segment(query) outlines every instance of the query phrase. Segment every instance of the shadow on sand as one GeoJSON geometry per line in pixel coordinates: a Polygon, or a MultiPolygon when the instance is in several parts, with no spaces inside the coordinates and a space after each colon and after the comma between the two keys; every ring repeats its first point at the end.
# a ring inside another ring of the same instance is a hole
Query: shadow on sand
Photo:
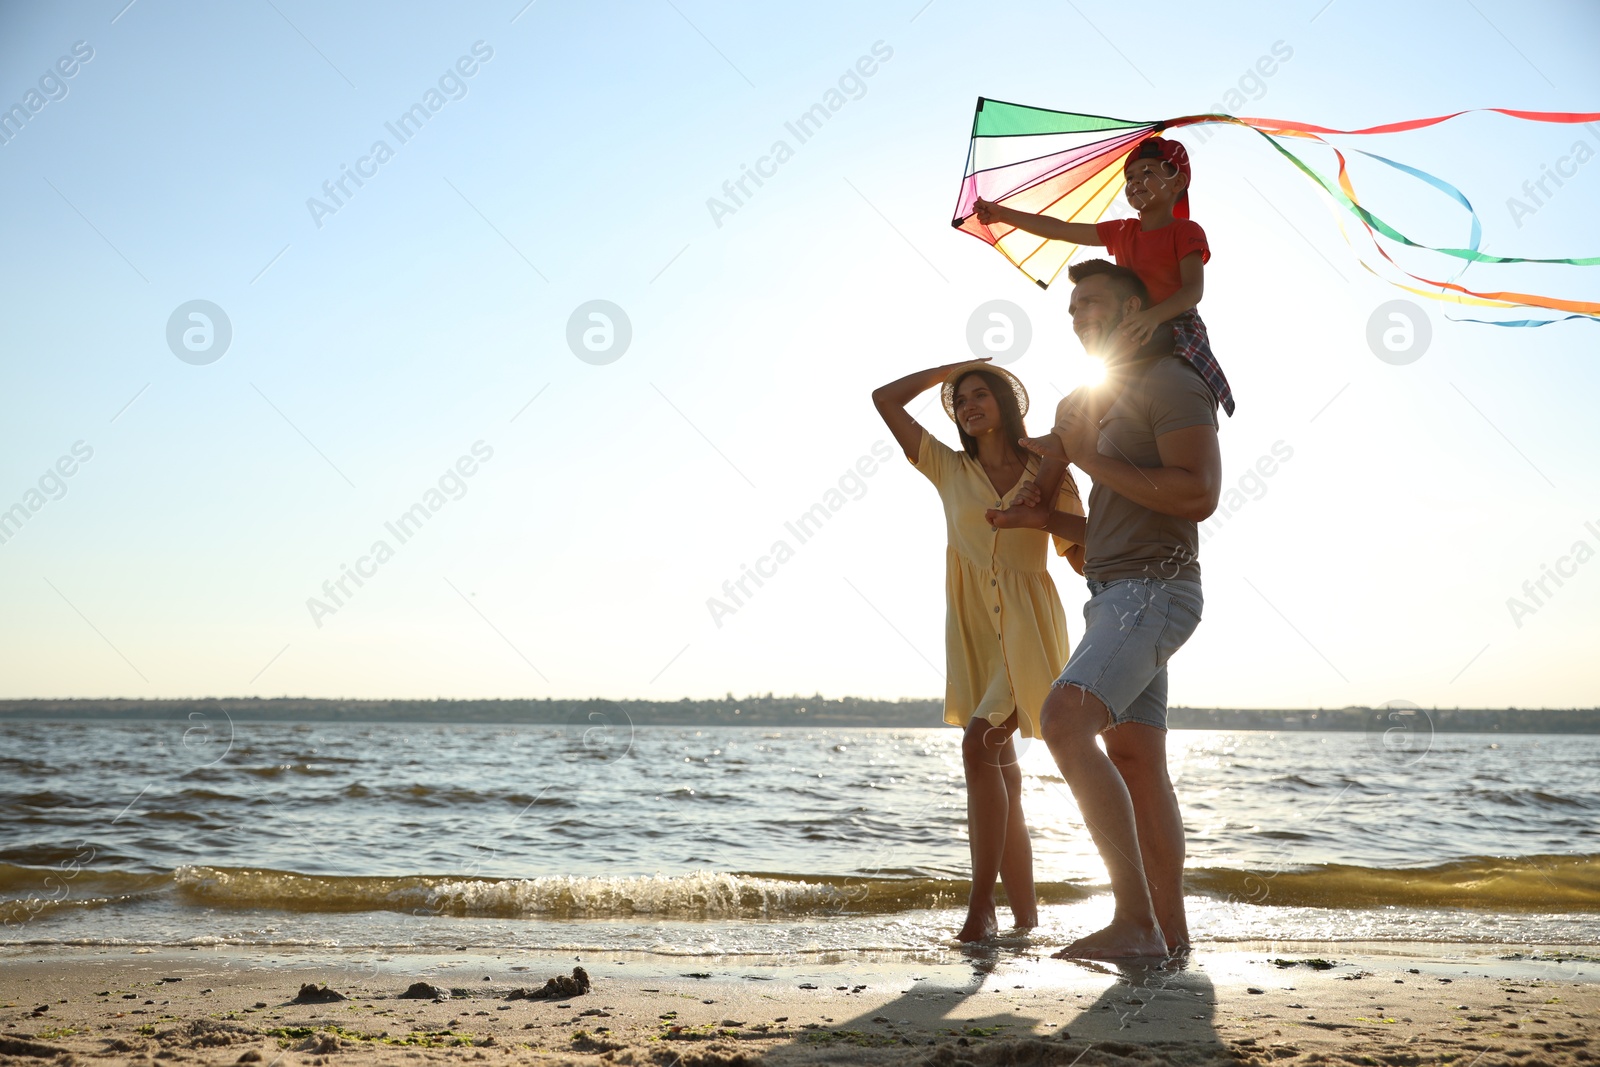
{"type": "Polygon", "coordinates": [[[954,985],[944,974],[916,981],[896,999],[857,1016],[798,1034],[792,1043],[769,1050],[762,1062],[774,1065],[858,1064],[925,1064],[939,1067],[1021,1065],[1153,1065],[1237,1062],[1215,1031],[1216,994],[1210,978],[1191,960],[1110,963],[1048,959],[1030,952],[985,946],[965,949],[973,972],[968,980],[954,985]],[[992,1010],[972,1010],[978,996],[993,997],[992,1010]]]}

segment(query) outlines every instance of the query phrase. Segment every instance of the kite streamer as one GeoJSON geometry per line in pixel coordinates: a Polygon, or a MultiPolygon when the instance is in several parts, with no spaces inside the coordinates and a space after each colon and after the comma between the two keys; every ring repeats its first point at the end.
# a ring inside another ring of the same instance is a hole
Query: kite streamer
{"type": "MultiPolygon", "coordinates": [[[[1150,122],[1062,112],[979,98],[960,195],[952,225],[994,246],[1041,288],[1048,287],[1079,248],[1002,224],[983,225],[973,212],[976,199],[1072,222],[1096,223],[1124,190],[1123,165],[1128,154],[1143,138],[1186,126],[1214,123],[1240,126],[1258,133],[1283,157],[1359,221],[1382,259],[1421,287],[1390,281],[1400,288],[1434,300],[1492,308],[1527,308],[1566,313],[1560,317],[1511,321],[1461,320],[1507,326],[1538,326],[1575,317],[1600,322],[1600,303],[1517,291],[1473,291],[1456,282],[1461,271],[1474,264],[1555,264],[1581,267],[1600,266],[1600,257],[1538,258],[1492,255],[1481,249],[1482,223],[1468,199],[1456,187],[1425,171],[1370,152],[1350,150],[1420,181],[1453,201],[1470,216],[1470,233],[1465,247],[1437,247],[1412,239],[1362,204],[1350,176],[1345,155],[1322,135],[1361,136],[1404,132],[1436,125],[1475,111],[1487,111],[1525,121],[1576,124],[1600,121],[1600,113],[1537,112],[1494,108],[1480,109],[1353,130],[1339,130],[1272,119],[1203,114],[1150,122]],[[1377,239],[1380,235],[1392,242],[1445,257],[1460,269],[1446,280],[1433,279],[1401,268],[1377,239]],[[1330,178],[1290,150],[1283,141],[1290,138],[1307,140],[1330,148],[1338,160],[1337,178],[1330,178]]],[[[1357,259],[1375,276],[1384,277],[1356,250],[1357,259]]]]}

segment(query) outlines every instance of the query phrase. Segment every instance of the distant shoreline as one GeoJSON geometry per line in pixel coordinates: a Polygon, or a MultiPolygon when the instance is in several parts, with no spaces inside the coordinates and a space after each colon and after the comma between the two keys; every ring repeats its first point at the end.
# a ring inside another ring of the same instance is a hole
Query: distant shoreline
{"type": "MultiPolygon", "coordinates": [[[[341,700],[298,698],[216,698],[185,700],[83,699],[0,700],[0,720],[117,721],[207,720],[224,717],[233,721],[444,723],[555,725],[579,728],[734,726],[760,727],[925,728],[942,726],[942,702],[930,699],[872,700],[854,698],[780,697],[766,696],[693,701],[591,700],[341,700]]],[[[1174,707],[1169,714],[1173,729],[1267,730],[1280,731],[1600,734],[1600,708],[1564,709],[1407,709],[1351,707],[1336,709],[1235,709],[1174,707]]]]}

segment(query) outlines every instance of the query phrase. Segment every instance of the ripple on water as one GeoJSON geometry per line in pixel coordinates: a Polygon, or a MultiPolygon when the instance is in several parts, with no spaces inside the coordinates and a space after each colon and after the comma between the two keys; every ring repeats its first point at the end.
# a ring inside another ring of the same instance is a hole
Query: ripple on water
{"type": "MultiPolygon", "coordinates": [[[[310,851],[358,871],[462,870],[473,858],[507,876],[555,874],[580,861],[594,871],[680,871],[687,854],[732,869],[834,874],[871,869],[889,859],[902,869],[966,871],[965,795],[957,731],[637,729],[625,758],[609,751],[576,756],[552,728],[251,723],[234,723],[234,749],[214,764],[192,768],[174,756],[181,730],[154,747],[148,723],[0,724],[0,782],[11,788],[0,827],[0,856],[40,857],[84,839],[133,864],[163,867],[204,847],[207,863],[298,870],[310,851]]],[[[1600,761],[1600,738],[1449,737],[1416,765],[1397,767],[1372,754],[1366,735],[1175,731],[1168,740],[1184,814],[1203,831],[1189,837],[1191,867],[1265,871],[1318,863],[1386,869],[1445,863],[1472,856],[1537,856],[1569,851],[1595,852],[1600,797],[1589,784],[1600,761]]],[[[1024,754],[1025,802],[1040,879],[1102,876],[1070,795],[1041,745],[1024,754]]]]}

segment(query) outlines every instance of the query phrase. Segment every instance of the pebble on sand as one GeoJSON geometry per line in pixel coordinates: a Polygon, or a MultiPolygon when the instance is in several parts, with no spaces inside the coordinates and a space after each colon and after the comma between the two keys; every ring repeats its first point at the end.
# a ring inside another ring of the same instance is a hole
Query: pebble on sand
{"type": "Polygon", "coordinates": [[[426,982],[418,981],[409,986],[405,992],[399,995],[401,999],[422,999],[438,1001],[449,1000],[451,995],[448,989],[442,989],[426,982]]]}
{"type": "Polygon", "coordinates": [[[532,1000],[565,999],[589,992],[591,985],[587,972],[581,967],[575,967],[571,976],[560,975],[550,978],[543,987],[534,989],[520,988],[511,991],[504,999],[511,1000],[525,999],[532,1000]]]}
{"type": "Polygon", "coordinates": [[[314,983],[306,983],[301,986],[299,993],[290,1003],[295,1004],[315,1004],[337,1002],[347,1000],[345,996],[333,990],[326,985],[319,986],[314,983]]]}

